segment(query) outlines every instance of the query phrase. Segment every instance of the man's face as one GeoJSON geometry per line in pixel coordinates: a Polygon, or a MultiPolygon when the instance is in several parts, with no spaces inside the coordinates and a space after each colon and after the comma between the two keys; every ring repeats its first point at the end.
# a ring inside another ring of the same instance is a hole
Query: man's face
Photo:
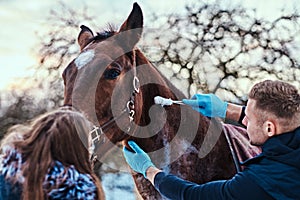
{"type": "Polygon", "coordinates": [[[261,111],[256,108],[256,100],[250,99],[249,98],[245,112],[245,116],[242,122],[247,128],[248,135],[250,139],[250,143],[253,145],[259,146],[263,144],[268,138],[268,135],[265,133],[264,128],[264,121],[263,123],[260,119],[261,111]]]}

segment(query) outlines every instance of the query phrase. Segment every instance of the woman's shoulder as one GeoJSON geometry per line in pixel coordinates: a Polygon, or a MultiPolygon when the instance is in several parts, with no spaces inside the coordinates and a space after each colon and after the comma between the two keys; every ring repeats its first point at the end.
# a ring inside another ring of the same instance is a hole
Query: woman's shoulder
{"type": "Polygon", "coordinates": [[[80,173],[74,166],[65,167],[61,162],[55,161],[52,166],[49,170],[45,178],[43,185],[44,190],[46,190],[49,196],[54,199],[95,199],[97,195],[97,189],[95,184],[92,178],[89,174],[80,173]]]}

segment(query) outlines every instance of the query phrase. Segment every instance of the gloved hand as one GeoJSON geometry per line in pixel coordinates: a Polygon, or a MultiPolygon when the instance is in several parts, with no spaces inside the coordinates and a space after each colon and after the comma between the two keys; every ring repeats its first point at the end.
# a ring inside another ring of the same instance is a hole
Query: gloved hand
{"type": "Polygon", "coordinates": [[[220,98],[213,94],[196,94],[190,99],[183,99],[182,102],[190,106],[195,110],[199,112],[205,116],[210,117],[218,117],[225,118],[226,116],[226,112],[228,104],[228,103],[221,100],[220,98]]]}
{"type": "Polygon", "coordinates": [[[146,179],[146,170],[150,167],[152,166],[155,167],[150,158],[136,143],[132,141],[128,141],[129,146],[135,151],[135,153],[130,151],[124,146],[123,149],[123,153],[126,161],[134,171],[138,172],[143,174],[146,179]]]}

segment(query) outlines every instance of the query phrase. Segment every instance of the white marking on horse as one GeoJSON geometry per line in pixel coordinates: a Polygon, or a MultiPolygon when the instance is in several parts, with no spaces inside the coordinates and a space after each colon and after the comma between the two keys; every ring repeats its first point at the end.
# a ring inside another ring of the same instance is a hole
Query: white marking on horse
{"type": "Polygon", "coordinates": [[[164,172],[169,173],[170,171],[170,169],[168,165],[171,163],[171,156],[170,145],[165,137],[163,140],[164,147],[165,161],[166,164],[164,168],[163,167],[164,172]]]}
{"type": "Polygon", "coordinates": [[[76,61],[74,61],[77,68],[80,69],[86,65],[93,59],[95,55],[94,50],[88,50],[83,52],[74,60],[76,61]]]}

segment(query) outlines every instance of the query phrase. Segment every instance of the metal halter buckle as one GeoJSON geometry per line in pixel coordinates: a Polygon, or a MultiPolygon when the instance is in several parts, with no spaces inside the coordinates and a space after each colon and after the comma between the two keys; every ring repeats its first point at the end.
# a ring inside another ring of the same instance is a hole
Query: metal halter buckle
{"type": "Polygon", "coordinates": [[[99,143],[100,139],[100,138],[103,133],[103,132],[101,128],[94,125],[92,130],[90,132],[92,138],[92,142],[98,141],[99,143]]]}

